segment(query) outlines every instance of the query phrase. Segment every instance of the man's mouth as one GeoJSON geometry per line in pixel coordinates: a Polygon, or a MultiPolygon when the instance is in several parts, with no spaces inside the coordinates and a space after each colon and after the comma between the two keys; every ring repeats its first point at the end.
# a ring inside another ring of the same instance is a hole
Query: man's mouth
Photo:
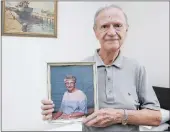
{"type": "Polygon", "coordinates": [[[106,42],[115,42],[120,40],[117,39],[114,39],[110,40],[106,40],[106,42]]]}
{"type": "Polygon", "coordinates": [[[109,40],[105,40],[108,41],[118,41],[120,39],[107,39],[109,40]]]}

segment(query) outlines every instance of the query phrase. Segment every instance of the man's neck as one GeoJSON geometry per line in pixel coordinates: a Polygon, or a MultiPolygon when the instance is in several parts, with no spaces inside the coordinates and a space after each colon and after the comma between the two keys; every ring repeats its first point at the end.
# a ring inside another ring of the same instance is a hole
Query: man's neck
{"type": "Polygon", "coordinates": [[[111,65],[116,59],[119,54],[120,50],[115,51],[117,52],[112,51],[108,51],[110,52],[100,49],[99,52],[100,53],[98,53],[105,65],[111,65]]]}

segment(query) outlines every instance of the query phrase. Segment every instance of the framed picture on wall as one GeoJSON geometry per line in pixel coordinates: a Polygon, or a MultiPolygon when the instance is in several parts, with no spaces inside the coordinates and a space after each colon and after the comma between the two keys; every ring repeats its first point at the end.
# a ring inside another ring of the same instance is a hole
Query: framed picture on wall
{"type": "Polygon", "coordinates": [[[1,1],[2,7],[2,35],[7,36],[17,36],[36,37],[49,37],[56,38],[57,36],[57,0],[40,0],[36,1],[32,0],[3,0],[1,1]]]}
{"type": "Polygon", "coordinates": [[[51,123],[69,123],[73,121],[82,121],[82,118],[91,114],[96,110],[98,109],[97,81],[97,77],[96,66],[95,62],[68,62],[66,63],[47,63],[47,75],[48,95],[48,99],[52,100],[55,104],[54,111],[52,115],[52,120],[48,121],[51,123]]]}

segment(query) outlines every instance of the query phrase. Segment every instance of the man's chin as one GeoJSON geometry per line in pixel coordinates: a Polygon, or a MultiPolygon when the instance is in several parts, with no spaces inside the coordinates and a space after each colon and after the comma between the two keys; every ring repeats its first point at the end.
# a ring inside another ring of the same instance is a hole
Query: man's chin
{"type": "Polygon", "coordinates": [[[114,52],[118,51],[120,47],[115,45],[113,46],[109,46],[105,49],[110,52],[114,52]]]}

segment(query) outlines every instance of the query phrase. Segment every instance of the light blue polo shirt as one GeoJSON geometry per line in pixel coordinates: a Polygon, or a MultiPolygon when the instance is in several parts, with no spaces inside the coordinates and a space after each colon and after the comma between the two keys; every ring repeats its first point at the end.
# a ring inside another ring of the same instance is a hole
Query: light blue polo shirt
{"type": "MultiPolygon", "coordinates": [[[[146,73],[145,67],[139,64],[136,60],[128,58],[123,56],[121,52],[119,54],[115,61],[111,64],[113,65],[106,66],[98,54],[98,50],[97,49],[94,55],[94,56],[89,57],[84,61],[95,61],[97,66],[98,82],[98,90],[99,104],[99,108],[111,108],[120,109],[135,110],[147,108],[149,109],[158,110],[160,109],[160,105],[152,86],[149,85],[146,73]]],[[[83,125],[83,131],[95,131],[99,132],[112,131],[139,131],[139,126],[133,125],[126,125],[116,124],[111,126],[103,128],[88,127],[83,125]]]]}

